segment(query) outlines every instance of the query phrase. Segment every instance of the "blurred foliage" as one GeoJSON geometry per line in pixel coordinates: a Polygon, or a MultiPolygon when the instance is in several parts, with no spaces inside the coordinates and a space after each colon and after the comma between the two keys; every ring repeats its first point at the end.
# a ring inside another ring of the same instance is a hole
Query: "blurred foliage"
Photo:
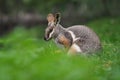
{"type": "Polygon", "coordinates": [[[103,48],[103,53],[102,51],[99,55],[83,56],[70,56],[66,55],[66,51],[58,48],[54,43],[53,41],[47,42],[43,40],[44,33],[44,29],[42,28],[37,27],[33,29],[25,29],[24,27],[20,26],[15,28],[13,32],[9,33],[9,35],[5,36],[2,38],[0,38],[0,80],[120,80],[120,75],[119,77],[120,71],[120,58],[119,54],[120,52],[119,47],[120,49],[120,42],[119,44],[120,38],[119,36],[120,32],[120,22],[120,18],[103,18],[105,19],[98,20],[91,22],[88,24],[99,36],[102,42],[103,48]]]}

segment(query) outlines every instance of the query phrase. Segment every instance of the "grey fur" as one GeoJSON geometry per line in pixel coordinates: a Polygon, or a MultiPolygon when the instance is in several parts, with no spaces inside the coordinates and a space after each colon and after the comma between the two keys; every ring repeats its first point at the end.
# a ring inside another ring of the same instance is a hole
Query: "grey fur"
{"type": "Polygon", "coordinates": [[[67,39],[68,37],[71,43],[71,46],[74,42],[75,43],[79,46],[83,53],[90,53],[98,51],[101,49],[101,44],[99,38],[94,31],[87,27],[83,25],[79,25],[73,26],[67,28],[63,28],[60,24],[56,24],[58,25],[54,28],[55,31],[53,35],[53,39],[59,44],[59,43],[60,42],[56,41],[59,37],[60,34],[61,36],[61,34],[66,36],[67,39]],[[68,33],[68,31],[72,31],[75,35],[76,38],[79,38],[77,40],[73,42],[73,41],[72,37],[70,33],[68,33]]]}
{"type": "Polygon", "coordinates": [[[67,29],[71,31],[76,35],[76,37],[80,39],[77,39],[74,43],[78,44],[82,51],[82,52],[87,53],[95,52],[101,49],[101,45],[99,37],[98,37],[94,31],[87,27],[83,25],[78,25],[70,27],[67,29]]]}

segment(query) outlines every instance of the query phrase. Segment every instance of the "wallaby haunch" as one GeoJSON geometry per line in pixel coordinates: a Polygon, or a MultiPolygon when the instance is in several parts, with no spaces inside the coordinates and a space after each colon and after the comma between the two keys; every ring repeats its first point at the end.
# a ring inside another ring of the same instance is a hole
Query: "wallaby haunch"
{"type": "Polygon", "coordinates": [[[101,50],[101,44],[99,38],[94,31],[93,31],[89,28],[83,25],[77,25],[66,28],[62,27],[59,23],[60,23],[60,13],[56,13],[55,15],[51,14],[48,14],[47,18],[48,22],[48,27],[46,28],[45,33],[44,39],[47,41],[53,38],[56,43],[62,45],[66,48],[68,49],[68,54],[86,53],[93,53],[97,51],[101,50]]]}

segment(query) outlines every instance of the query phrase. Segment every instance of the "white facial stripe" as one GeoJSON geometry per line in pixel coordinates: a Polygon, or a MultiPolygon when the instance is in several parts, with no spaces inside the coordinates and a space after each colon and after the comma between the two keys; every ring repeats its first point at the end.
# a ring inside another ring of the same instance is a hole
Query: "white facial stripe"
{"type": "Polygon", "coordinates": [[[54,28],[50,34],[49,33],[49,38],[51,38],[54,32],[54,28]]]}
{"type": "Polygon", "coordinates": [[[78,45],[76,44],[74,44],[72,45],[77,52],[82,52],[82,51],[78,45]]]}

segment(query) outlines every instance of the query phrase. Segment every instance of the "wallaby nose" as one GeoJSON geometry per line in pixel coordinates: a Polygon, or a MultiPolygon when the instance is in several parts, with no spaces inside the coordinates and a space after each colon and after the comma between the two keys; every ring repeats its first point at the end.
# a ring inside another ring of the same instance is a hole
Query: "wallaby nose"
{"type": "Polygon", "coordinates": [[[46,41],[50,40],[48,38],[44,36],[44,40],[46,41]]]}

